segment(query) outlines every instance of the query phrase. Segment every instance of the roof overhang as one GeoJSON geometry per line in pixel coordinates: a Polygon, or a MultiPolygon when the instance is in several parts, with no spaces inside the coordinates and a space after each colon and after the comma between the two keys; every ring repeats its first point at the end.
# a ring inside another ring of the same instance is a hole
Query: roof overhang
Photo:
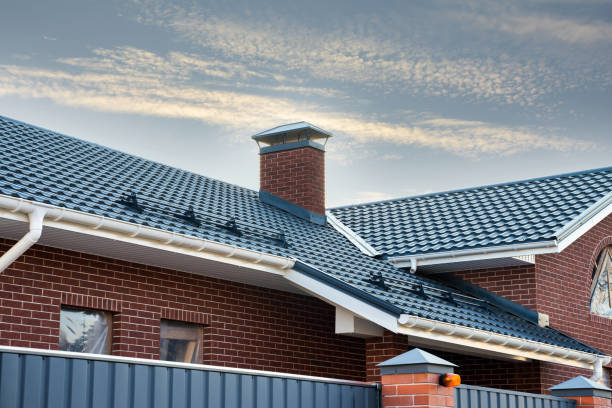
{"type": "Polygon", "coordinates": [[[513,266],[530,265],[534,264],[536,255],[544,254],[559,253],[569,246],[594,226],[612,213],[612,193],[609,193],[578,216],[554,233],[554,239],[521,244],[498,246],[421,254],[389,257],[389,261],[399,268],[413,268],[418,265],[419,271],[427,273],[434,273],[513,266]]]}
{"type": "MultiPolygon", "coordinates": [[[[446,324],[401,314],[398,308],[294,259],[271,255],[230,245],[183,235],[99,216],[10,197],[0,196],[0,229],[3,237],[17,239],[27,231],[27,214],[42,206],[47,212],[40,244],[202,275],[297,293],[307,293],[341,309],[340,316],[349,314],[393,332],[408,335],[415,344],[420,342],[434,348],[445,349],[463,353],[518,360],[529,358],[580,367],[590,368],[601,356],[528,341],[508,336],[503,336],[459,326],[446,324]]],[[[369,324],[366,329],[370,334],[374,333],[369,324]]],[[[357,321],[355,327],[364,325],[357,321]]]]}

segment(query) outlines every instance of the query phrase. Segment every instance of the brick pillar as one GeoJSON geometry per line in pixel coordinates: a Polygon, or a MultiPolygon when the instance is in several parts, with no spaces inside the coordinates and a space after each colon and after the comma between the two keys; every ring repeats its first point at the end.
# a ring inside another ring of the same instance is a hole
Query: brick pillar
{"type": "Polygon", "coordinates": [[[379,364],[382,377],[382,408],[420,407],[424,408],[435,407],[455,407],[454,388],[440,385],[440,375],[451,373],[456,365],[419,349],[414,349],[405,353],[379,364]]]}
{"type": "Polygon", "coordinates": [[[576,408],[605,408],[612,407],[612,390],[604,385],[593,381],[582,376],[578,376],[565,382],[550,388],[552,395],[577,400],[576,408]]]}

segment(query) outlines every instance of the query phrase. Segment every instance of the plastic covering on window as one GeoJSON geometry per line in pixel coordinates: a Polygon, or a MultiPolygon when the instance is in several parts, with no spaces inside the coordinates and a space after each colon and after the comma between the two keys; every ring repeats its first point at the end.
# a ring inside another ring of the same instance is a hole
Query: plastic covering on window
{"type": "Polygon", "coordinates": [[[59,346],[60,350],[76,352],[81,352],[99,354],[110,354],[111,336],[110,337],[111,321],[111,314],[107,312],[86,309],[66,308],[62,308],[60,318],[60,341],[59,346]]]}
{"type": "Polygon", "coordinates": [[[184,362],[189,363],[200,363],[199,358],[201,346],[201,327],[198,325],[166,320],[161,320],[160,347],[160,359],[168,361],[184,362]]]}
{"type": "Polygon", "coordinates": [[[591,300],[591,312],[595,314],[608,317],[612,317],[612,260],[610,257],[610,250],[606,247],[598,265],[597,272],[594,277],[592,297],[591,300]]]}

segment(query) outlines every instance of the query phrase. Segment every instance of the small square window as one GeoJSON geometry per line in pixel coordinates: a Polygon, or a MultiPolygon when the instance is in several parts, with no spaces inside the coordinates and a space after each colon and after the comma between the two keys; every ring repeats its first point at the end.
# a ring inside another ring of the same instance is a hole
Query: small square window
{"type": "Polygon", "coordinates": [[[200,363],[201,338],[201,325],[192,324],[169,320],[161,320],[160,353],[160,359],[168,361],[172,361],[190,363],[200,363]]]}
{"type": "Polygon", "coordinates": [[[79,352],[99,354],[111,354],[111,333],[112,317],[111,313],[102,311],[69,307],[62,307],[60,314],[60,334],[59,349],[65,351],[79,352]]]}

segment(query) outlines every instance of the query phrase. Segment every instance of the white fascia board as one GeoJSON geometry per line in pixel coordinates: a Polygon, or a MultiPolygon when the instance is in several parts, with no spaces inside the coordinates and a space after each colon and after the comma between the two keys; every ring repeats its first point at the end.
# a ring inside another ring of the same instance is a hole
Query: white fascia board
{"type": "Polygon", "coordinates": [[[417,263],[421,266],[491,259],[508,258],[519,258],[526,261],[536,255],[561,252],[594,226],[612,213],[612,191],[590,207],[569,223],[564,226],[553,234],[558,239],[532,243],[453,251],[425,254],[419,254],[404,256],[390,257],[389,261],[399,268],[409,268],[412,264],[412,260],[416,258],[417,263]]]}
{"type": "Polygon", "coordinates": [[[427,254],[419,254],[407,256],[390,257],[389,261],[396,266],[400,268],[406,268],[411,266],[414,258],[419,266],[434,265],[449,263],[477,261],[480,260],[506,258],[519,258],[527,263],[532,255],[558,252],[556,241],[544,241],[541,242],[503,246],[443,252],[427,254]]]}
{"type": "Polygon", "coordinates": [[[591,369],[598,359],[603,359],[605,365],[610,361],[610,357],[606,357],[547,344],[494,333],[462,326],[450,324],[408,315],[402,315],[399,319],[398,333],[445,343],[453,344],[482,351],[486,350],[494,354],[510,356],[527,359],[537,360],[577,367],[591,369]]]}
{"type": "Polygon", "coordinates": [[[0,217],[16,220],[27,221],[26,215],[39,208],[46,209],[43,225],[65,230],[143,246],[202,258],[219,262],[226,263],[282,275],[285,270],[293,267],[295,260],[288,258],[266,254],[258,251],[241,248],[236,246],[170,232],[163,230],[72,210],[10,197],[0,196],[0,217]]]}
{"type": "Polygon", "coordinates": [[[583,212],[581,215],[571,222],[567,224],[555,233],[555,236],[559,238],[558,252],[562,251],[574,242],[581,236],[605,218],[612,213],[612,193],[610,193],[583,212]]]}
{"type": "Polygon", "coordinates": [[[336,307],[340,307],[349,311],[355,315],[378,325],[393,332],[397,333],[398,325],[398,321],[397,317],[383,311],[369,304],[328,285],[320,281],[293,269],[291,269],[285,272],[285,278],[293,284],[312,295],[336,307]]]}
{"type": "Polygon", "coordinates": [[[352,243],[363,253],[367,255],[372,257],[380,255],[380,253],[355,232],[339,220],[329,211],[326,212],[327,219],[331,226],[338,232],[344,236],[352,243]]]}

